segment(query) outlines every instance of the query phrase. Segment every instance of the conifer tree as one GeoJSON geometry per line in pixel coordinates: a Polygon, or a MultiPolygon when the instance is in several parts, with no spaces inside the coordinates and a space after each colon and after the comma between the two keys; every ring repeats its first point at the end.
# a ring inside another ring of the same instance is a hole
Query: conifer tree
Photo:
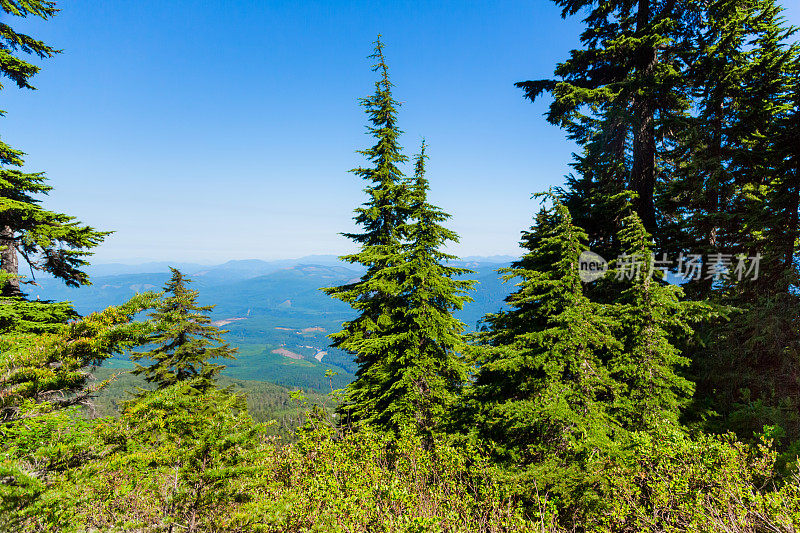
{"type": "Polygon", "coordinates": [[[470,395],[470,403],[474,406],[477,435],[491,443],[494,454],[501,463],[513,468],[518,475],[540,491],[575,495],[586,487],[592,472],[585,472],[589,463],[611,447],[611,438],[621,429],[611,414],[619,388],[605,366],[610,356],[621,347],[612,334],[617,326],[604,306],[592,302],[584,294],[578,268],[580,254],[585,250],[585,233],[573,224],[569,211],[558,198],[551,197],[556,205],[540,212],[532,229],[523,233],[524,257],[504,271],[507,279],[519,278],[518,290],[507,298],[510,311],[488,316],[486,320],[490,328],[484,339],[486,349],[470,395]]]}
{"type": "Polygon", "coordinates": [[[326,293],[351,305],[358,314],[354,319],[344,323],[342,331],[331,335],[333,346],[354,354],[358,368],[355,381],[348,386],[346,400],[341,409],[346,421],[368,420],[374,413],[374,401],[381,383],[380,372],[372,370],[372,366],[385,358],[395,349],[392,343],[394,327],[405,305],[400,282],[392,269],[404,261],[404,244],[409,198],[406,179],[398,166],[406,161],[399,144],[400,130],[397,125],[397,103],[394,99],[380,35],[375,42],[374,53],[369,57],[376,61],[372,69],[379,74],[373,95],[359,100],[369,118],[368,132],[375,138],[375,145],[360,152],[373,166],[356,168],[352,172],[369,182],[366,188],[367,201],[355,211],[355,222],[363,229],[362,233],[349,233],[344,235],[360,246],[359,252],[341,257],[345,261],[362,265],[367,270],[357,282],[326,289],[326,293]]]}
{"type": "MultiPolygon", "coordinates": [[[[580,35],[583,48],[571,51],[570,58],[560,64],[555,71],[556,79],[520,82],[516,84],[533,101],[546,91],[555,96],[548,115],[549,121],[566,129],[571,139],[588,148],[578,164],[591,164],[594,174],[582,172],[578,179],[591,178],[593,183],[613,196],[627,189],[635,193],[637,211],[650,232],[656,228],[655,194],[657,178],[658,140],[668,134],[661,125],[669,117],[683,112],[688,106],[683,90],[684,51],[687,46],[694,11],[692,3],[679,0],[660,2],[649,0],[595,2],[588,0],[553,0],[561,8],[563,18],[587,11],[586,30],[580,35]]],[[[577,213],[573,205],[567,205],[577,213]]]]}
{"type": "Polygon", "coordinates": [[[34,322],[33,326],[17,328],[14,332],[2,331],[0,338],[0,422],[38,416],[36,405],[44,406],[44,412],[76,405],[86,405],[94,394],[106,384],[93,381],[90,367],[99,365],[114,354],[120,354],[142,343],[150,331],[148,324],[134,321],[135,316],[151,305],[156,296],[154,293],[142,293],[135,296],[123,305],[112,307],[66,324],[56,324],[44,329],[40,322],[34,322]]]}
{"type": "Polygon", "coordinates": [[[574,154],[574,161],[569,164],[575,170],[567,176],[565,186],[558,189],[564,203],[573,215],[575,224],[587,232],[587,243],[592,251],[604,257],[616,257],[622,251],[616,237],[621,226],[625,211],[624,207],[631,195],[625,186],[627,172],[624,153],[608,149],[608,136],[602,131],[604,126],[599,126],[599,130],[586,145],[580,155],[574,154]]]}
{"type": "Polygon", "coordinates": [[[466,377],[466,367],[461,357],[464,347],[463,332],[465,324],[451,315],[471,299],[464,294],[474,282],[456,278],[471,271],[447,265],[458,258],[440,250],[447,242],[457,242],[459,236],[441,225],[450,216],[427,201],[429,184],[425,176],[426,145],[423,141],[420,153],[415,159],[414,179],[408,185],[410,197],[408,226],[402,231],[408,236],[401,263],[388,268],[389,275],[400,281],[400,300],[404,303],[395,315],[395,323],[386,325],[380,337],[363,341],[362,348],[373,344],[376,350],[387,343],[392,347],[360,376],[372,384],[369,395],[364,397],[364,420],[375,426],[396,431],[408,426],[420,434],[428,434],[440,424],[449,408],[453,406],[458,392],[466,377]]]}
{"type": "MultiPolygon", "coordinates": [[[[3,288],[3,296],[20,296],[20,289],[18,256],[22,257],[32,270],[44,271],[62,280],[69,286],[88,284],[88,276],[81,270],[87,263],[85,259],[90,249],[100,244],[108,234],[83,225],[72,216],[43,209],[37,196],[45,194],[52,189],[41,172],[29,173],[21,171],[24,153],[0,140],[0,268],[10,276],[3,288]]],[[[49,58],[58,53],[56,49],[30,36],[15,32],[8,24],[0,24],[0,75],[9,78],[20,88],[33,89],[31,79],[40,68],[19,57],[19,53],[37,56],[42,59],[49,58]]],[[[46,20],[58,13],[54,2],[39,0],[3,1],[0,6],[5,14],[20,17],[35,16],[46,20]]]]}
{"type": "Polygon", "coordinates": [[[797,141],[800,130],[800,44],[796,37],[798,28],[787,25],[782,15],[783,9],[773,0],[758,0],[747,22],[753,33],[748,44],[747,65],[742,77],[743,95],[737,125],[744,140],[737,151],[737,181],[743,184],[740,201],[744,228],[742,239],[747,241],[737,250],[752,255],[759,252],[764,256],[758,280],[750,280],[738,290],[756,295],[791,293],[798,284],[796,261],[800,231],[800,145],[797,141]]]}
{"type": "MultiPolygon", "coordinates": [[[[189,380],[155,391],[136,403],[130,404],[118,421],[125,438],[125,446],[115,450],[113,459],[127,466],[129,472],[157,472],[160,468],[170,471],[170,484],[147,485],[149,480],[138,479],[135,491],[154,495],[155,507],[161,511],[160,522],[170,524],[165,530],[194,532],[230,530],[230,507],[233,502],[249,501],[253,497],[246,489],[245,479],[252,478],[257,470],[252,461],[258,456],[259,446],[265,439],[264,426],[255,424],[248,414],[244,397],[214,388],[199,395],[193,381],[189,380]],[[213,519],[215,509],[225,509],[217,521],[213,519]]],[[[115,475],[114,469],[102,468],[96,476],[115,475]]]]}
{"type": "MultiPolygon", "coordinates": [[[[794,242],[797,209],[792,210],[791,193],[781,196],[789,202],[780,207],[767,205],[781,183],[786,183],[786,148],[797,144],[786,141],[792,106],[793,58],[797,57],[797,47],[788,43],[794,29],[782,23],[780,16],[781,9],[774,0],[719,0],[702,11],[694,46],[687,55],[689,66],[685,76],[695,112],[675,119],[668,127],[674,134],[671,149],[665,152],[665,172],[668,176],[657,200],[662,223],[660,249],[676,257],[679,253],[712,256],[718,254],[755,256],[759,252],[764,258],[759,285],[768,291],[786,291],[785,270],[786,242],[794,242]]],[[[700,279],[690,280],[684,288],[690,296],[720,299],[727,291],[722,283],[713,284],[706,262],[700,279]]]]}
{"type": "Polygon", "coordinates": [[[692,334],[691,322],[710,315],[710,307],[706,304],[682,300],[682,288],[663,281],[664,273],[655,268],[652,241],[638,216],[634,213],[626,217],[618,239],[625,252],[614,264],[605,277],[621,291],[613,306],[613,311],[621,328],[617,335],[623,342],[623,349],[616,352],[609,361],[609,369],[614,379],[623,385],[618,404],[617,418],[626,429],[637,431],[654,429],[665,423],[677,424],[682,408],[689,404],[694,390],[693,384],[678,372],[689,364],[689,359],[682,354],[676,343],[692,334]]]}
{"type": "MultiPolygon", "coordinates": [[[[74,310],[70,302],[30,301],[20,297],[0,297],[0,334],[15,333],[36,333],[53,332],[61,329],[65,323],[72,319],[78,318],[78,314],[74,310]]],[[[2,294],[2,289],[13,276],[0,270],[0,294],[2,294]]]]}
{"type": "Polygon", "coordinates": [[[232,358],[236,350],[222,340],[221,335],[227,333],[210,324],[208,313],[215,307],[197,305],[198,291],[189,289],[186,284],[192,282],[175,268],[171,268],[172,276],[165,286],[163,295],[150,314],[150,320],[156,330],[145,343],[156,347],[148,351],[135,353],[130,358],[135,361],[149,360],[150,364],[146,367],[137,363],[134,374],[144,375],[147,382],[154,384],[160,389],[176,383],[192,380],[193,388],[200,392],[204,392],[214,387],[217,375],[225,367],[210,361],[222,358],[232,358]]]}
{"type": "MultiPolygon", "coordinates": [[[[715,430],[735,429],[748,438],[766,422],[779,425],[795,438],[800,437],[800,425],[784,406],[800,404],[798,369],[800,338],[795,332],[798,298],[797,244],[800,233],[800,188],[798,184],[798,48],[795,29],[783,20],[778,0],[719,0],[708,2],[637,0],[630,2],[615,1],[555,0],[565,17],[585,13],[582,47],[556,68],[555,79],[517,83],[532,100],[548,90],[554,97],[548,117],[582,147],[562,195],[579,226],[587,228],[592,249],[611,259],[624,250],[617,237],[625,211],[624,200],[633,192],[636,209],[659,254],[665,253],[676,265],[681,254],[703,256],[701,273],[683,286],[686,297],[737,307],[725,326],[714,320],[696,325],[697,335],[709,341],[683,354],[692,359],[692,380],[697,383],[695,408],[721,414],[715,430]],[[738,256],[760,257],[758,275],[717,279],[715,256],[735,268],[738,256]]],[[[616,300],[608,284],[593,284],[586,292],[594,301],[609,304],[616,300]]]]}
{"type": "Polygon", "coordinates": [[[406,161],[398,142],[396,102],[393,97],[380,37],[375,43],[373,70],[379,73],[374,95],[361,100],[371,122],[369,131],[377,141],[372,148],[359,152],[372,163],[372,167],[355,169],[354,173],[371,182],[366,189],[368,201],[356,211],[355,221],[363,228],[363,233],[345,235],[360,245],[359,251],[342,259],[365,266],[367,270],[358,282],[326,289],[328,294],[351,305],[359,315],[343,325],[343,330],[332,335],[333,345],[354,354],[358,367],[355,381],[349,385],[340,412],[344,423],[363,422],[391,431],[410,430],[429,434],[438,425],[465,377],[465,368],[460,358],[463,324],[452,316],[452,311],[461,308],[468,299],[465,294],[472,282],[454,279],[469,272],[446,264],[456,258],[440,250],[449,241],[457,241],[457,235],[440,224],[450,216],[427,202],[428,183],[425,177],[425,144],[416,160],[414,179],[406,179],[398,166],[406,161]]]}
{"type": "Polygon", "coordinates": [[[685,284],[688,295],[734,306],[735,310],[725,324],[710,323],[700,327],[698,332],[711,341],[693,354],[698,403],[720,416],[711,419],[715,430],[734,430],[746,439],[767,424],[781,427],[790,440],[800,438],[800,423],[786,406],[800,404],[800,381],[798,372],[800,341],[796,326],[800,301],[796,292],[798,276],[796,263],[800,190],[798,179],[798,47],[795,28],[786,24],[776,0],[722,0],[713,4],[706,13],[690,76],[699,113],[675,129],[684,132],[675,148],[679,155],[670,154],[672,181],[663,191],[660,209],[666,222],[662,248],[671,253],[727,254],[730,270],[737,265],[737,255],[759,257],[757,273],[740,276],[731,270],[727,279],[714,279],[706,269],[702,279],[685,284]]]}
{"type": "MultiPolygon", "coordinates": [[[[743,47],[747,37],[748,2],[724,0],[710,3],[699,18],[694,45],[687,52],[687,90],[697,110],[672,119],[670,126],[674,134],[670,149],[665,151],[664,172],[668,177],[657,200],[662,219],[661,236],[661,250],[676,258],[680,253],[708,256],[723,251],[733,253],[731,247],[736,244],[736,238],[727,231],[732,226],[725,221],[730,218],[735,202],[734,148],[738,142],[735,124],[735,114],[743,95],[740,90],[743,66],[746,59],[743,47]]],[[[684,290],[694,297],[707,297],[712,287],[711,279],[701,276],[684,284],[684,290]]]]}

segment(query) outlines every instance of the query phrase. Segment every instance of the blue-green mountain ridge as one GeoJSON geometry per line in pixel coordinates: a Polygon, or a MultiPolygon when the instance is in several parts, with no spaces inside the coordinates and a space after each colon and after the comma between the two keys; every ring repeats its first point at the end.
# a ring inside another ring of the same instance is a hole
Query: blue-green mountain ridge
{"type": "MultiPolygon", "coordinates": [[[[334,256],[312,256],[294,260],[267,261],[257,260],[237,260],[218,265],[203,265],[191,263],[99,264],[89,268],[93,285],[70,289],[54,279],[38,279],[26,289],[30,297],[45,300],[71,301],[78,312],[83,315],[122,303],[137,292],[160,289],[168,277],[168,266],[175,266],[191,277],[193,287],[200,292],[199,303],[215,305],[212,317],[216,324],[227,330],[226,339],[240,350],[236,360],[226,362],[225,374],[238,379],[270,381],[281,385],[322,391],[343,386],[354,378],[355,365],[350,355],[329,347],[328,334],[337,331],[343,322],[353,316],[349,306],[327,296],[320,289],[357,279],[362,273],[353,266],[341,262],[334,256]],[[332,383],[325,376],[326,369],[338,373],[332,383]]],[[[473,269],[475,273],[466,277],[479,281],[471,297],[475,299],[456,315],[472,330],[484,315],[500,309],[513,284],[503,283],[496,271],[514,258],[501,256],[488,258],[472,257],[459,261],[458,265],[473,269]]],[[[123,356],[108,362],[108,366],[128,367],[131,363],[123,356]]]]}

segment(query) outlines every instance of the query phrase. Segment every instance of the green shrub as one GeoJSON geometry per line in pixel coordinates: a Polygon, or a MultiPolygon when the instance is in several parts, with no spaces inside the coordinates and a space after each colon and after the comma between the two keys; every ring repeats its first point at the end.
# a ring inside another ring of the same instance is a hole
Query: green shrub
{"type": "Polygon", "coordinates": [[[791,532],[800,527],[800,478],[797,473],[787,479],[779,479],[774,468],[776,455],[765,437],[759,445],[749,446],[738,441],[731,435],[702,435],[694,439],[675,428],[662,428],[657,434],[637,433],[632,435],[623,455],[610,463],[604,474],[610,487],[615,487],[606,499],[606,508],[599,516],[587,517],[588,529],[600,531],[705,531],[754,532],[758,531],[791,532]]]}
{"type": "Polygon", "coordinates": [[[258,479],[251,486],[251,501],[243,507],[237,518],[243,529],[255,531],[347,531],[458,532],[542,531],[542,526],[526,520],[519,505],[501,496],[501,487],[478,474],[489,469],[485,461],[473,459],[470,468],[465,454],[441,442],[427,448],[418,437],[406,434],[396,440],[365,428],[356,433],[340,435],[331,428],[305,432],[297,443],[283,447],[274,442],[258,479]]]}

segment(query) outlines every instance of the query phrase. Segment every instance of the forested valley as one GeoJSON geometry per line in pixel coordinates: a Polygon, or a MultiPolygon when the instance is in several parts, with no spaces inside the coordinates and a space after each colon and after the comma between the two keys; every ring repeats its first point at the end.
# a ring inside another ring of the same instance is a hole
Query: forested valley
{"type": "MultiPolygon", "coordinates": [[[[800,527],[800,43],[778,0],[552,0],[567,18],[581,21],[580,44],[545,79],[515,80],[520,99],[548,101],[547,119],[578,147],[562,185],[533,193],[530,227],[520,228],[520,258],[495,274],[510,288],[504,304],[470,325],[458,318],[475,293],[475,274],[447,248],[460,237],[448,227],[450,215],[428,197],[437,180],[426,171],[437,146],[406,141],[402,133],[402,87],[391,82],[391,44],[378,35],[369,58],[375,83],[360,100],[370,141],[356,153],[351,178],[364,184],[363,203],[353,207],[357,231],[345,234],[357,251],[340,258],[357,272],[318,289],[350,313],[325,340],[355,369],[347,379],[328,369],[313,391],[250,383],[222,374],[241,356],[189,275],[173,267],[163,286],[97,312],[79,314],[71,303],[32,297],[34,271],[72,287],[88,285],[91,254],[111,234],[47,207],[48,180],[25,167],[23,150],[0,143],[0,531],[329,532],[663,532],[794,532],[800,527]],[[132,372],[120,374],[107,364],[120,356],[133,362],[132,372]]],[[[39,61],[57,61],[62,50],[15,29],[15,21],[36,17],[59,25],[55,1],[0,0],[0,69],[3,91],[32,89],[39,61]]],[[[503,176],[486,176],[502,188],[503,176]]]]}

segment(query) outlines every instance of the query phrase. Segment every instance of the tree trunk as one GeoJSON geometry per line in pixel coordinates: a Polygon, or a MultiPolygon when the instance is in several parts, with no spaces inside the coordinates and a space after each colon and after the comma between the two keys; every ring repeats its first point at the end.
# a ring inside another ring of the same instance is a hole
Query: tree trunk
{"type": "Polygon", "coordinates": [[[8,226],[3,226],[0,230],[0,247],[4,247],[0,253],[0,269],[5,272],[12,275],[12,276],[6,283],[2,290],[2,296],[17,296],[21,294],[20,285],[18,275],[18,258],[14,236],[14,231],[8,226]]]}
{"type": "MultiPolygon", "coordinates": [[[[723,99],[717,94],[711,117],[712,129],[709,149],[711,161],[707,162],[704,207],[706,217],[701,226],[705,241],[702,245],[701,251],[703,251],[708,259],[715,253],[723,251],[722,247],[725,243],[719,243],[719,226],[721,203],[721,191],[723,183],[725,168],[723,160],[723,134],[724,112],[723,99]]],[[[698,290],[697,297],[706,298],[712,293],[714,280],[708,277],[710,264],[704,261],[702,268],[703,278],[696,283],[698,290]]]]}
{"type": "MultiPolygon", "coordinates": [[[[655,161],[656,149],[654,120],[655,112],[654,106],[648,95],[637,95],[634,100],[633,110],[635,123],[633,145],[633,160],[631,174],[631,187],[637,194],[636,209],[646,229],[653,235],[656,227],[654,199],[655,177],[655,161]]],[[[650,75],[657,60],[656,48],[651,47],[638,52],[637,76],[644,77],[650,75]]],[[[642,35],[651,19],[650,0],[640,0],[638,5],[637,20],[637,34],[642,35]]]]}
{"type": "MultiPolygon", "coordinates": [[[[787,213],[787,228],[782,252],[783,272],[790,272],[794,270],[797,251],[798,234],[800,233],[798,226],[800,219],[800,154],[795,146],[790,169],[788,171],[789,176],[788,181],[789,181],[787,193],[788,198],[787,213]]],[[[789,277],[782,277],[780,287],[781,292],[785,292],[789,291],[789,277]]],[[[800,121],[800,111],[796,115],[796,120],[800,121]]]]}

